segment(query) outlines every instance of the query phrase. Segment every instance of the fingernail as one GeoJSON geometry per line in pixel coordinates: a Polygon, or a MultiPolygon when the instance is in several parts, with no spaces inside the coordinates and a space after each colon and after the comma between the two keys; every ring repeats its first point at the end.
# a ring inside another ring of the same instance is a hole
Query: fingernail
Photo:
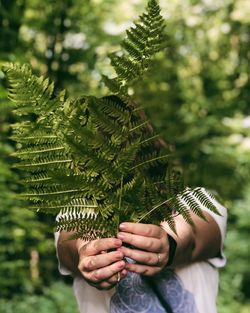
{"type": "Polygon", "coordinates": [[[121,230],[125,230],[126,226],[126,225],[122,223],[122,224],[119,225],[119,229],[121,230]]]}
{"type": "Polygon", "coordinates": [[[123,257],[123,253],[121,251],[117,251],[116,253],[116,257],[120,259],[124,258],[123,257]]]}
{"type": "Polygon", "coordinates": [[[124,240],[125,237],[124,234],[120,233],[118,233],[117,236],[120,240],[124,240]]]}
{"type": "Polygon", "coordinates": [[[117,247],[119,247],[123,244],[122,243],[120,239],[116,239],[114,243],[117,247]]]}
{"type": "Polygon", "coordinates": [[[126,276],[128,272],[126,269],[123,269],[121,272],[122,277],[123,276],[126,276]]]}
{"type": "Polygon", "coordinates": [[[125,266],[124,262],[121,262],[121,264],[120,262],[118,266],[120,269],[124,268],[124,264],[125,266]]]}

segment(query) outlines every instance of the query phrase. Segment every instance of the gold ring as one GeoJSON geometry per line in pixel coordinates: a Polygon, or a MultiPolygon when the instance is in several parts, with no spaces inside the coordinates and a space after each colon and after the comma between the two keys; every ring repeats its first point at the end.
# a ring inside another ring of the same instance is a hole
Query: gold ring
{"type": "Polygon", "coordinates": [[[121,278],[121,275],[119,271],[117,274],[117,283],[119,283],[121,278]]]}
{"type": "Polygon", "coordinates": [[[158,260],[157,264],[160,264],[161,260],[161,256],[158,252],[157,256],[158,260]]]}

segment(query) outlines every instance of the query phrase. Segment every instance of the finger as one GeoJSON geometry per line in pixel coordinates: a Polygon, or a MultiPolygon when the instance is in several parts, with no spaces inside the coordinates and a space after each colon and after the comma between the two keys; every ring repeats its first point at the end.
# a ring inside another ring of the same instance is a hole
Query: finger
{"type": "Polygon", "coordinates": [[[80,258],[79,264],[78,268],[82,271],[92,271],[100,268],[105,267],[124,258],[124,255],[122,251],[114,251],[103,254],[101,254],[93,256],[84,257],[80,258]]]}
{"type": "Polygon", "coordinates": [[[109,284],[114,284],[119,283],[119,281],[123,279],[127,274],[127,272],[128,271],[124,270],[120,272],[119,272],[108,279],[107,282],[111,283],[109,284]]]}
{"type": "Polygon", "coordinates": [[[167,263],[167,257],[164,252],[164,254],[154,253],[140,250],[127,248],[123,246],[118,250],[122,252],[124,256],[129,258],[141,264],[159,266],[167,263]]]}
{"type": "Polygon", "coordinates": [[[123,243],[126,243],[131,245],[135,247],[136,248],[145,250],[151,252],[160,252],[163,248],[163,242],[159,239],[154,238],[150,238],[138,235],[130,234],[132,233],[119,232],[117,235],[118,238],[122,240],[123,243]]]}
{"type": "Polygon", "coordinates": [[[86,256],[93,256],[107,250],[115,249],[121,246],[122,243],[121,240],[120,240],[116,238],[104,238],[100,239],[97,239],[89,242],[85,245],[79,250],[79,254],[83,253],[86,256]]]}
{"type": "Polygon", "coordinates": [[[127,275],[127,270],[121,270],[123,271],[119,272],[111,277],[107,280],[97,283],[90,282],[88,281],[89,284],[94,287],[100,290],[108,290],[112,288],[122,279],[127,275]]]}
{"type": "Polygon", "coordinates": [[[146,276],[153,276],[159,273],[162,269],[161,267],[157,266],[151,266],[140,264],[127,263],[126,265],[126,269],[131,272],[137,273],[138,274],[146,276]]]}
{"type": "Polygon", "coordinates": [[[119,225],[119,229],[123,232],[127,232],[138,235],[144,236],[146,237],[161,238],[163,231],[161,227],[156,225],[150,224],[134,223],[130,223],[126,222],[119,225]]]}
{"type": "Polygon", "coordinates": [[[108,290],[114,287],[115,285],[114,283],[110,283],[106,281],[102,281],[104,282],[96,283],[88,282],[90,285],[98,289],[99,290],[108,290]]]}
{"type": "Polygon", "coordinates": [[[124,260],[121,260],[110,265],[90,272],[82,272],[83,276],[89,281],[93,283],[98,283],[102,281],[110,279],[113,276],[124,269],[126,264],[124,260]]]}

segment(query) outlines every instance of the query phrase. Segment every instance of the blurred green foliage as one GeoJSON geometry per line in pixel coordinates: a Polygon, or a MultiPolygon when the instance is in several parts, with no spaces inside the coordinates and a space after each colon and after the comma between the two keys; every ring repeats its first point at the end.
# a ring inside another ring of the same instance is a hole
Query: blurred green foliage
{"type": "Polygon", "coordinates": [[[60,282],[56,282],[49,287],[44,288],[42,296],[38,294],[34,295],[20,295],[15,297],[10,301],[6,299],[0,299],[0,313],[32,313],[34,312],[39,313],[49,313],[47,312],[56,313],[78,313],[77,305],[73,296],[73,293],[71,288],[60,282]]]}
{"type": "MultiPolygon", "coordinates": [[[[250,296],[249,292],[250,276],[249,266],[250,252],[248,236],[250,228],[250,186],[249,182],[250,158],[250,50],[250,3],[246,0],[223,0],[219,1],[201,0],[173,0],[161,2],[167,25],[166,30],[167,39],[165,52],[158,54],[155,65],[145,78],[130,90],[145,109],[154,126],[169,143],[183,167],[187,185],[204,186],[218,194],[222,201],[229,209],[228,233],[225,250],[229,264],[221,273],[219,304],[219,313],[245,313],[250,311],[250,296]]],[[[141,13],[146,1],[142,0],[89,0],[85,1],[75,0],[56,1],[48,0],[0,0],[0,61],[29,62],[37,73],[50,76],[56,83],[57,88],[66,88],[70,94],[90,93],[101,96],[105,90],[100,81],[101,74],[112,75],[107,55],[116,49],[121,37],[132,20],[141,13]]],[[[45,287],[58,279],[52,231],[45,225],[53,223],[43,216],[36,216],[28,211],[19,212],[15,192],[18,187],[18,176],[11,168],[12,160],[9,155],[13,149],[13,143],[8,140],[9,123],[13,121],[10,104],[6,98],[4,78],[0,71],[0,219],[1,223],[0,238],[0,287],[1,293],[0,312],[34,312],[47,307],[46,312],[71,312],[75,310],[62,305],[65,299],[56,296],[58,289],[62,294],[67,291],[63,285],[54,284],[49,288],[45,287]]]]}
{"type": "Polygon", "coordinates": [[[50,282],[55,275],[56,271],[54,263],[54,249],[52,228],[43,222],[44,216],[38,217],[32,212],[27,210],[20,210],[18,201],[15,193],[18,189],[18,174],[11,169],[11,166],[13,161],[10,157],[13,148],[8,139],[9,130],[7,118],[11,119],[7,106],[0,116],[1,141],[0,142],[0,217],[1,224],[0,233],[0,279],[1,297],[5,297],[9,298],[13,293],[32,292],[35,290],[40,290],[46,282],[50,282]],[[39,270],[39,252],[43,260],[42,266],[39,270]],[[46,276],[40,276],[38,272],[46,269],[46,276]]]}

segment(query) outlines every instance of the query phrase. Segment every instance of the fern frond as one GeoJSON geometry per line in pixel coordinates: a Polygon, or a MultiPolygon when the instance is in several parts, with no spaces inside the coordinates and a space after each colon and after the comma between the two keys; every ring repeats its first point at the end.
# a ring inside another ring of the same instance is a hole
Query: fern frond
{"type": "Polygon", "coordinates": [[[218,204],[215,199],[214,196],[205,189],[201,187],[197,187],[191,191],[194,198],[198,200],[200,204],[213,212],[219,215],[220,215],[220,212],[218,210],[218,204]]]}
{"type": "Polygon", "coordinates": [[[194,224],[191,216],[190,209],[191,209],[187,203],[183,200],[181,196],[180,197],[179,195],[174,198],[173,197],[171,203],[170,201],[170,205],[171,207],[173,212],[178,212],[178,214],[181,214],[185,221],[193,227],[194,227],[194,224]]]}
{"type": "Polygon", "coordinates": [[[103,81],[112,93],[124,96],[128,95],[127,91],[129,85],[142,76],[144,72],[148,70],[150,64],[155,54],[163,48],[164,36],[163,31],[165,26],[164,24],[164,20],[160,13],[160,8],[158,2],[154,0],[149,0],[146,12],[140,17],[138,22],[126,32],[128,36],[121,42],[122,51],[118,53],[114,53],[110,55],[111,63],[118,77],[111,79],[103,75],[103,81]]]}
{"type": "Polygon", "coordinates": [[[108,76],[104,75],[102,75],[102,80],[105,85],[110,91],[111,93],[116,94],[121,94],[122,92],[122,84],[118,78],[109,78],[108,76]]]}
{"type": "Polygon", "coordinates": [[[98,216],[97,217],[87,218],[85,215],[84,218],[74,217],[69,217],[66,215],[63,217],[59,217],[56,227],[57,232],[63,230],[70,231],[74,231],[75,235],[71,237],[71,239],[80,238],[84,240],[92,240],[97,238],[106,237],[114,237],[116,233],[117,229],[117,225],[114,221],[110,220],[104,219],[98,216]]]}

